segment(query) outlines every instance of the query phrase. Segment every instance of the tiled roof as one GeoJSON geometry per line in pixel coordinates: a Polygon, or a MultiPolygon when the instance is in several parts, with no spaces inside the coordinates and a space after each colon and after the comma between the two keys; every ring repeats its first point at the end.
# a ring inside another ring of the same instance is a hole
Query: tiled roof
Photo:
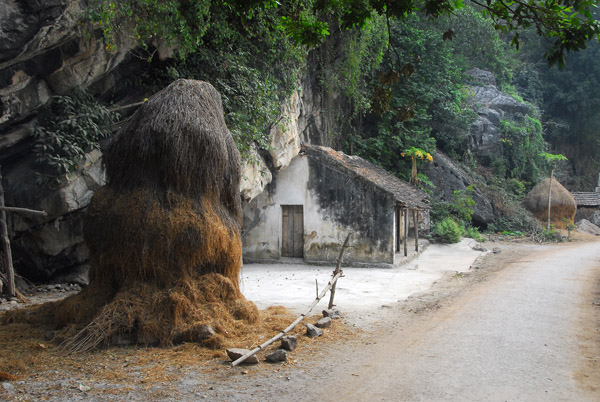
{"type": "Polygon", "coordinates": [[[600,206],[600,192],[574,192],[570,194],[572,194],[576,202],[577,206],[600,206]]]}
{"type": "Polygon", "coordinates": [[[312,145],[303,145],[302,150],[309,156],[315,156],[327,161],[335,165],[340,166],[367,180],[386,192],[392,194],[398,203],[405,207],[423,210],[429,209],[429,200],[427,194],[383,169],[357,156],[350,156],[327,147],[312,145]]]}

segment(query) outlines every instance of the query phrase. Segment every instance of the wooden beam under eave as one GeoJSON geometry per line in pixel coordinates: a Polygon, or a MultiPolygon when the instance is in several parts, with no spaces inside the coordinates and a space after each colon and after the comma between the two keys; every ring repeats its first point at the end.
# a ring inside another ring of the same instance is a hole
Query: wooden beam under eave
{"type": "Polygon", "coordinates": [[[417,209],[413,209],[414,232],[415,234],[415,251],[417,252],[419,251],[418,238],[418,211],[417,209]]]}
{"type": "Polygon", "coordinates": [[[406,257],[408,254],[407,248],[408,228],[408,209],[404,207],[403,212],[403,218],[404,234],[403,238],[404,256],[406,257]]]}

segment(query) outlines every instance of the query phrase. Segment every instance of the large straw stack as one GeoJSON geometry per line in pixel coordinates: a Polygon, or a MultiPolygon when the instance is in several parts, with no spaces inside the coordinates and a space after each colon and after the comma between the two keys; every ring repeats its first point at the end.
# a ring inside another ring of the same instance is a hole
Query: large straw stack
{"type": "MultiPolygon", "coordinates": [[[[555,228],[564,229],[567,223],[573,223],[577,208],[576,203],[572,195],[556,179],[552,179],[552,185],[550,215],[550,222],[555,228]]],[[[541,222],[545,224],[548,218],[548,200],[550,185],[550,178],[546,178],[540,182],[529,192],[524,201],[526,208],[541,222]]]]}
{"type": "Polygon", "coordinates": [[[90,251],[90,284],[83,292],[60,303],[54,316],[58,327],[71,323],[88,325],[64,346],[70,351],[85,351],[118,338],[128,337],[136,343],[168,345],[179,340],[202,340],[206,333],[200,330],[209,324],[224,333],[239,320],[253,322],[257,320],[256,306],[241,295],[238,282],[241,265],[241,210],[239,194],[240,166],[239,154],[224,121],[220,95],[210,84],[191,80],[178,80],[154,96],[139,109],[128,124],[114,139],[104,157],[108,183],[95,194],[89,207],[85,228],[85,239],[90,251]]]}

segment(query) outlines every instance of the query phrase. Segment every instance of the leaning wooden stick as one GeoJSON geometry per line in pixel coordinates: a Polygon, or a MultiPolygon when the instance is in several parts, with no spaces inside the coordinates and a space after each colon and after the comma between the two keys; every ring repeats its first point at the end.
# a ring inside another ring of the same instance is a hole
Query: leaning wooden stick
{"type": "Polygon", "coordinates": [[[336,283],[337,279],[341,276],[341,272],[332,278],[328,284],[318,296],[310,306],[305,313],[301,314],[292,324],[282,331],[277,335],[261,345],[257,347],[251,351],[232,362],[232,366],[236,366],[266,347],[273,343],[282,337],[287,333],[292,330],[295,326],[303,320],[325,295],[330,288],[336,283]]]}
{"type": "Polygon", "coordinates": [[[25,208],[15,207],[1,206],[0,209],[1,210],[9,212],[21,213],[26,214],[44,216],[48,216],[47,212],[43,211],[29,209],[25,208]]]}
{"type": "MultiPolygon", "coordinates": [[[[322,292],[320,293],[309,307],[306,312],[302,314],[291,324],[285,329],[275,336],[259,346],[232,362],[232,366],[236,366],[266,347],[277,341],[290,331],[307,316],[332,287],[336,284],[338,278],[342,276],[342,272],[337,265],[334,275],[322,292]]],[[[341,265],[341,259],[349,238],[349,234],[340,252],[340,256],[338,259],[338,265],[341,265]]]]}
{"type": "MultiPolygon", "coordinates": [[[[336,268],[333,274],[335,275],[342,272],[341,267],[343,256],[344,251],[348,244],[350,236],[349,232],[344,242],[337,261],[336,268]]],[[[328,309],[331,309],[334,305],[334,298],[336,290],[336,284],[334,283],[331,289],[330,300],[329,299],[328,309]]]]}

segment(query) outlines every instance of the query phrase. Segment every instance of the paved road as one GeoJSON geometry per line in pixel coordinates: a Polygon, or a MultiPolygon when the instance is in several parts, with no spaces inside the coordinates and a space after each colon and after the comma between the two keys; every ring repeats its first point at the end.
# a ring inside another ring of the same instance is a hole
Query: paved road
{"type": "Polygon", "coordinates": [[[597,313],[591,301],[600,279],[600,242],[534,247],[527,257],[508,262],[507,266],[484,282],[475,286],[453,302],[410,328],[396,328],[365,350],[356,350],[354,355],[325,375],[334,379],[325,387],[317,387],[313,400],[350,401],[600,401],[596,373],[590,372],[590,361],[599,357],[588,354],[597,353],[598,331],[597,313]]]}

